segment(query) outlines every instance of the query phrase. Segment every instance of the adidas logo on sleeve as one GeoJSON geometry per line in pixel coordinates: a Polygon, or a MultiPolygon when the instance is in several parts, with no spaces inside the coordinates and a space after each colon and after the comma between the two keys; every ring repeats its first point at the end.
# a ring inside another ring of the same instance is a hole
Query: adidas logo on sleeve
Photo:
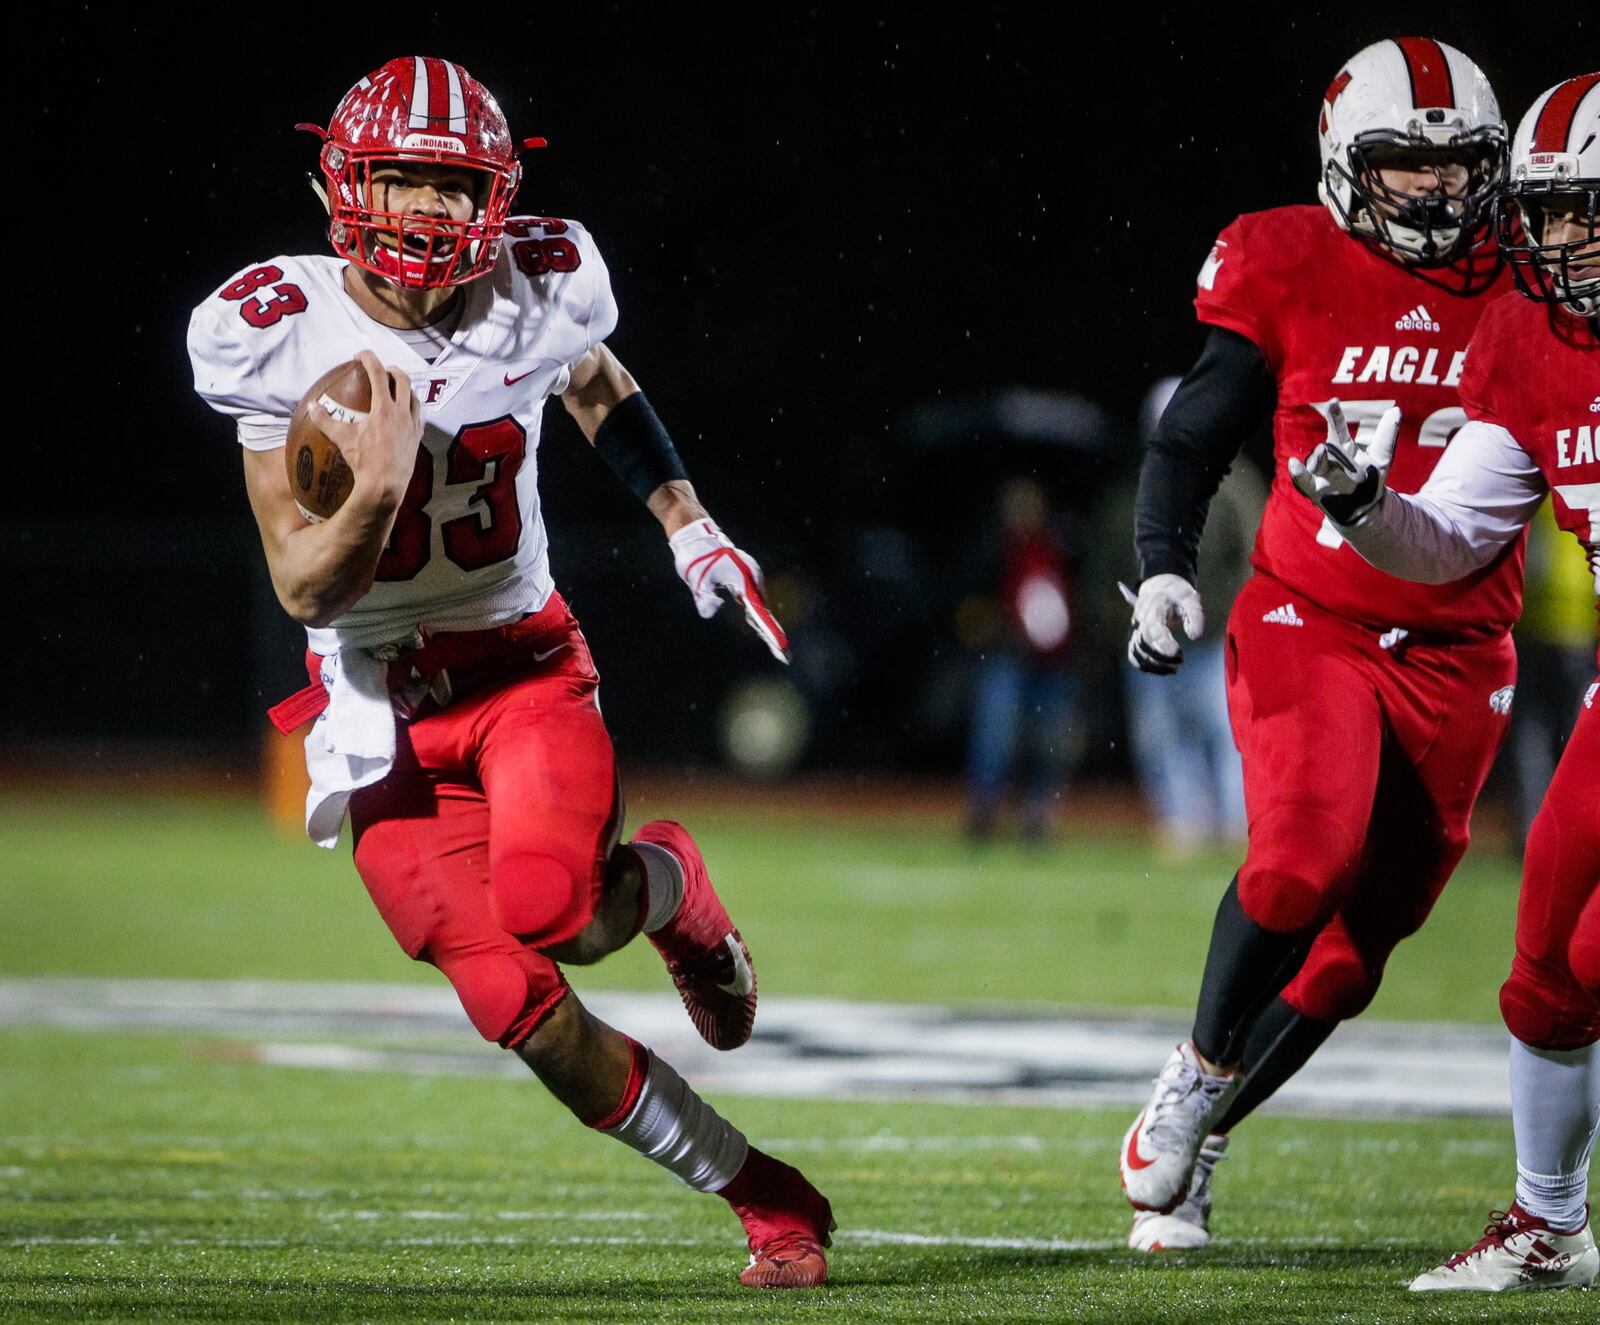
{"type": "Polygon", "coordinates": [[[1289,603],[1265,613],[1262,618],[1263,623],[1278,624],[1299,627],[1304,626],[1305,622],[1297,613],[1293,604],[1289,603]]]}
{"type": "Polygon", "coordinates": [[[1589,407],[1589,412],[1594,413],[1600,413],[1600,397],[1597,397],[1591,404],[1589,407]]]}
{"type": "Polygon", "coordinates": [[[1403,331],[1424,331],[1438,333],[1441,329],[1440,323],[1431,316],[1425,306],[1419,304],[1395,322],[1395,329],[1403,331]]]}

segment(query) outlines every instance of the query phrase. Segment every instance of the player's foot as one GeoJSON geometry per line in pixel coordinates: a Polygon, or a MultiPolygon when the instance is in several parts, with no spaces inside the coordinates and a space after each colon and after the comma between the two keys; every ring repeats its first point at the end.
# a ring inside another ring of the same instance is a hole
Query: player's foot
{"type": "Polygon", "coordinates": [[[1242,1076],[1214,1076],[1205,1072],[1191,1043],[1178,1044],[1157,1077],[1150,1101],[1125,1134],[1119,1157],[1123,1190],[1134,1209],[1171,1213],[1185,1195],[1202,1143],[1241,1085],[1242,1076]]]}
{"type": "Polygon", "coordinates": [[[751,1260],[739,1277],[744,1286],[768,1288],[808,1288],[821,1286],[827,1279],[828,1268],[824,1249],[830,1245],[835,1223],[829,1203],[798,1170],[752,1147],[740,1172],[722,1193],[738,1216],[746,1232],[751,1260]]]}
{"type": "Polygon", "coordinates": [[[1492,1211],[1483,1237],[1472,1247],[1411,1281],[1411,1291],[1441,1291],[1458,1290],[1488,1292],[1591,1287],[1600,1268],[1600,1258],[1587,1216],[1581,1228],[1568,1232],[1554,1231],[1544,1220],[1534,1217],[1513,1203],[1508,1212],[1492,1211]]]}
{"type": "Polygon", "coordinates": [[[1227,1135],[1211,1134],[1205,1140],[1196,1159],[1185,1198],[1169,1215],[1147,1210],[1136,1213],[1128,1240],[1129,1247],[1137,1251],[1154,1252],[1199,1249],[1210,1244],[1209,1216],[1212,1206],[1211,1184],[1216,1164],[1226,1158],[1227,1135]]]}
{"type": "Polygon", "coordinates": [[[677,913],[661,929],[646,935],[663,958],[689,1016],[701,1036],[717,1050],[730,1050],[747,1043],[753,1030],[757,1000],[756,976],[748,950],[713,888],[703,857],[690,834],[676,822],[661,820],[645,824],[632,840],[653,843],[670,852],[682,864],[685,891],[677,913]]]}

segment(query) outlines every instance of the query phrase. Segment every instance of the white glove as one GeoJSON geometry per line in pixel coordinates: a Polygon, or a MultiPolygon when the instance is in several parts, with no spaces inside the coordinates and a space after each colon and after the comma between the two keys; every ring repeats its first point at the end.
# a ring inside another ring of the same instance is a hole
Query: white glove
{"type": "Polygon", "coordinates": [[[1150,577],[1142,582],[1137,595],[1120,581],[1118,587],[1133,610],[1133,628],[1127,651],[1129,662],[1138,669],[1151,674],[1166,675],[1174,673],[1182,662],[1182,649],[1171,628],[1180,622],[1189,640],[1198,639],[1205,629],[1204,613],[1200,595],[1194,586],[1180,576],[1168,573],[1150,577]]]}
{"type": "Polygon", "coordinates": [[[1352,438],[1338,399],[1331,400],[1327,411],[1328,439],[1316,447],[1303,463],[1291,456],[1287,464],[1294,486],[1336,525],[1352,529],[1368,520],[1384,499],[1386,477],[1393,460],[1401,412],[1398,406],[1390,406],[1379,419],[1369,439],[1352,438]]]}
{"type": "Polygon", "coordinates": [[[681,528],[669,538],[677,573],[691,591],[700,617],[709,619],[721,609],[725,597],[740,603],[747,622],[780,662],[789,662],[787,634],[763,601],[761,569],[754,559],[734,546],[710,518],[702,518],[681,528]]]}

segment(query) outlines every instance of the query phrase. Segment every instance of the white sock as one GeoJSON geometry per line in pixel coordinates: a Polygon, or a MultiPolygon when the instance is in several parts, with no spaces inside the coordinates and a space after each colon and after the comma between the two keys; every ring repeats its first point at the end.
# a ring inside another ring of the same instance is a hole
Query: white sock
{"type": "Polygon", "coordinates": [[[1592,1046],[1570,1051],[1536,1049],[1513,1038],[1511,1042],[1510,1073],[1517,1160],[1516,1200],[1523,1209],[1560,1231],[1579,1229],[1585,1221],[1590,1156],[1600,1124],[1600,1098],[1596,1078],[1597,1057],[1592,1046]]]}
{"type": "Polygon", "coordinates": [[[707,1193],[720,1191],[737,1175],[750,1151],[746,1137],[693,1091],[670,1065],[647,1050],[648,1066],[638,1099],[624,1121],[604,1131],[668,1170],[694,1189],[707,1193]]]}
{"type": "Polygon", "coordinates": [[[684,868],[671,851],[655,843],[637,841],[628,844],[643,865],[647,898],[643,928],[646,933],[655,932],[671,921],[681,905],[685,887],[684,868]]]}

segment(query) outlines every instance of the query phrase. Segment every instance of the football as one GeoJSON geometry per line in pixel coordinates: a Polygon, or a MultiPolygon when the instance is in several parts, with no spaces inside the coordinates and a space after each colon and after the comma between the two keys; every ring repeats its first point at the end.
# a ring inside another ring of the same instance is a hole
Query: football
{"type": "Polygon", "coordinates": [[[358,423],[371,407],[371,389],[368,375],[358,360],[349,360],[329,370],[310,387],[292,412],[285,452],[288,479],[298,507],[307,520],[315,523],[336,513],[353,489],[354,474],[335,443],[327,437],[309,413],[312,402],[318,402],[332,416],[358,423]]]}

